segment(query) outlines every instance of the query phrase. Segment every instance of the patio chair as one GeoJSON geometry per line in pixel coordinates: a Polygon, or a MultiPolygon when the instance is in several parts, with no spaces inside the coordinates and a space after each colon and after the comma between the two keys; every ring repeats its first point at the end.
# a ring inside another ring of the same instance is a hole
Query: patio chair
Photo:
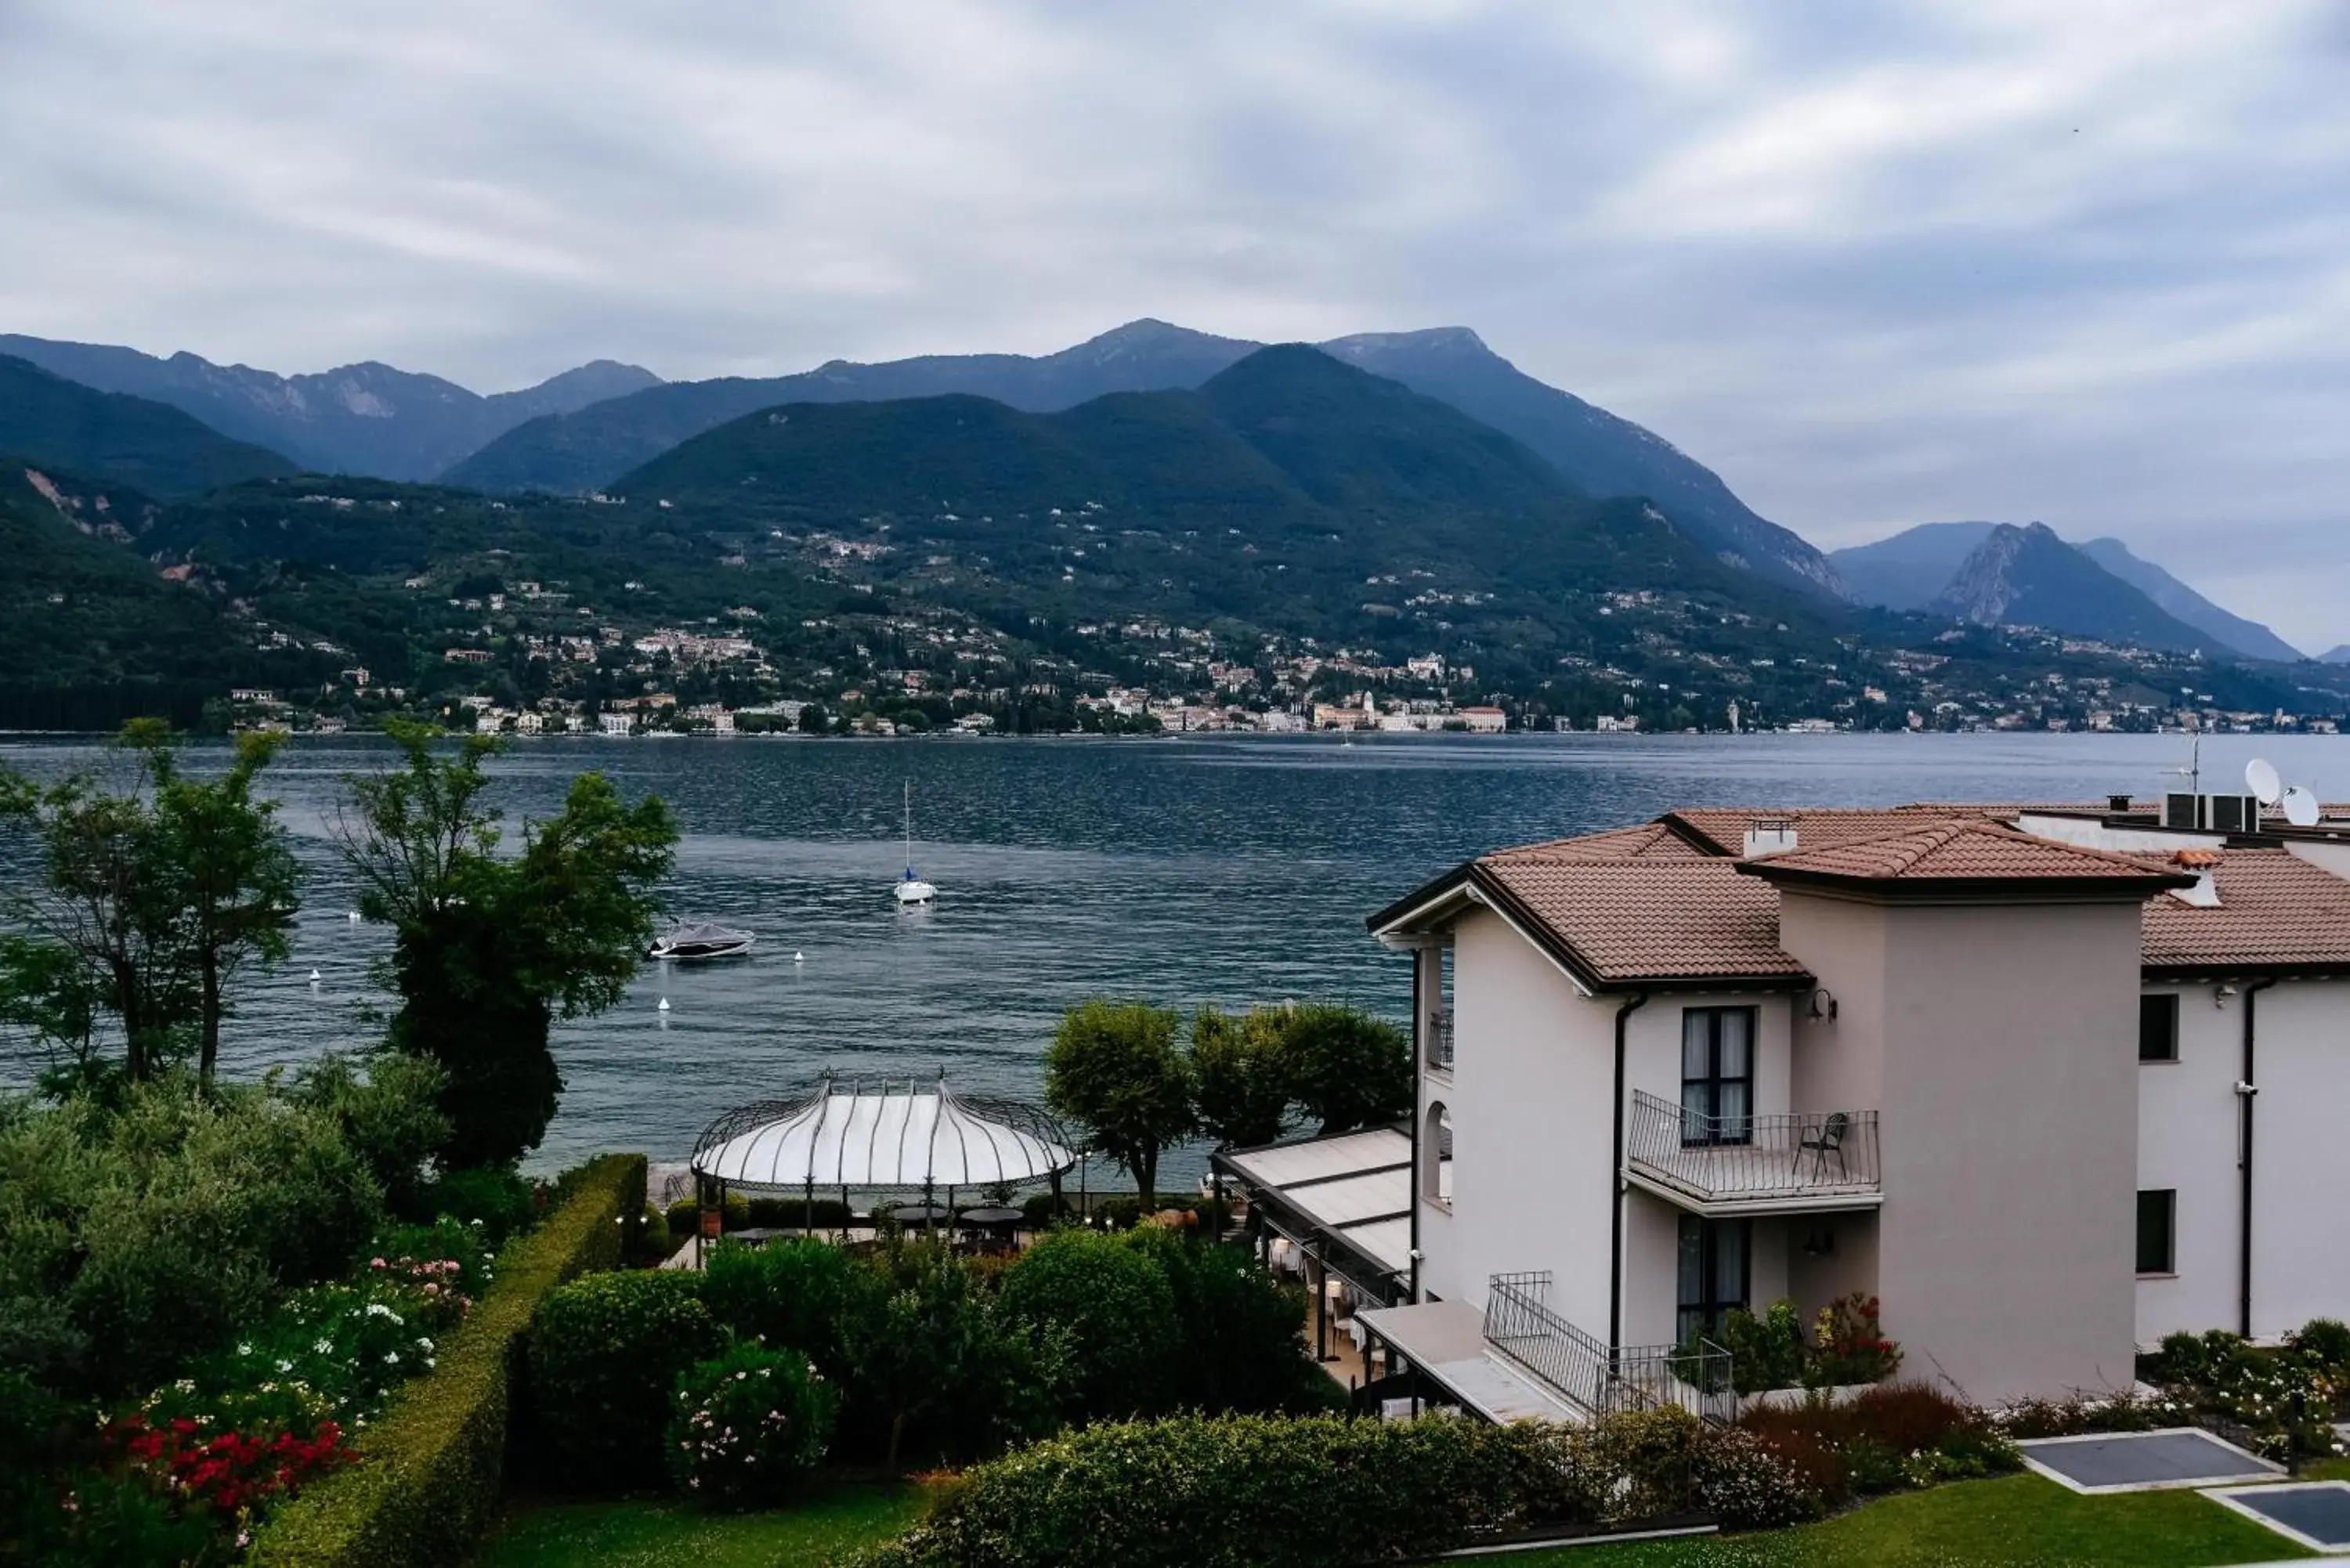
{"type": "Polygon", "coordinates": [[[1827,1116],[1815,1132],[1804,1136],[1799,1141],[1797,1167],[1799,1172],[1803,1155],[1807,1152],[1814,1156],[1815,1177],[1823,1173],[1826,1158],[1833,1155],[1837,1160],[1840,1174],[1848,1174],[1842,1151],[1842,1146],[1852,1120],[1848,1112],[1837,1111],[1827,1116]]]}

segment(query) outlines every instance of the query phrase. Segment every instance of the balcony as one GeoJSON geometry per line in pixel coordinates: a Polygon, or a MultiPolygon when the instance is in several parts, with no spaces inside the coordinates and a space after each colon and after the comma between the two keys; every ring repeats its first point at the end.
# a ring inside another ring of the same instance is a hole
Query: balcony
{"type": "Polygon", "coordinates": [[[1452,1009],[1445,1008],[1430,1011],[1425,1020],[1424,1056],[1429,1066],[1434,1070],[1450,1073],[1453,1065],[1454,1045],[1454,1028],[1452,1009]]]}
{"type": "Polygon", "coordinates": [[[1881,1204],[1877,1112],[1857,1110],[1729,1117],[1707,1117],[1655,1096],[1635,1091],[1627,1132],[1625,1177],[1632,1183],[1687,1210],[1713,1217],[1866,1209],[1881,1204]]]}
{"type": "Polygon", "coordinates": [[[1555,1314],[1546,1304],[1553,1275],[1543,1272],[1497,1274],[1490,1278],[1482,1335],[1492,1355],[1518,1367],[1586,1415],[1678,1407],[1712,1423],[1726,1424],[1736,1413],[1728,1351],[1702,1338],[1689,1346],[1611,1347],[1555,1314]]]}

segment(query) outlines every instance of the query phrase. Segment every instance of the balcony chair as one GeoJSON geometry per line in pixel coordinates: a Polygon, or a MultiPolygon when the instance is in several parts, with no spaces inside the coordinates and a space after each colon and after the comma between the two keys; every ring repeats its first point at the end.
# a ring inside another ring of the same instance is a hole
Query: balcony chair
{"type": "Polygon", "coordinates": [[[1815,1131],[1801,1137],[1799,1141],[1796,1168],[1799,1174],[1803,1155],[1808,1152],[1814,1156],[1815,1178],[1824,1173],[1825,1159],[1832,1155],[1837,1159],[1840,1175],[1849,1176],[1842,1151],[1842,1146],[1851,1123],[1849,1112],[1838,1111],[1828,1115],[1815,1131]]]}

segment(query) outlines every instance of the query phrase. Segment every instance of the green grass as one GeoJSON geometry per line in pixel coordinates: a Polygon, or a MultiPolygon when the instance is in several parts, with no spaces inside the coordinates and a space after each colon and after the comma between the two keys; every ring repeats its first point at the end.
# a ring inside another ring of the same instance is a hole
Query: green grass
{"type": "Polygon", "coordinates": [[[1732,1538],[1705,1538],[1532,1553],[1508,1560],[1527,1568],[1767,1568],[1798,1564],[1810,1568],[2197,1568],[2206,1565],[2266,1562],[2311,1555],[2283,1538],[2189,1490],[2082,1497],[2037,1476],[2020,1475],[1889,1497],[1831,1520],[1790,1531],[1732,1538]]]}
{"type": "Polygon", "coordinates": [[[670,1501],[517,1502],[480,1558],[482,1568],[795,1568],[823,1564],[839,1552],[891,1539],[920,1513],[920,1496],[914,1488],[873,1486],[834,1490],[789,1511],[736,1515],[712,1514],[670,1501]]]}

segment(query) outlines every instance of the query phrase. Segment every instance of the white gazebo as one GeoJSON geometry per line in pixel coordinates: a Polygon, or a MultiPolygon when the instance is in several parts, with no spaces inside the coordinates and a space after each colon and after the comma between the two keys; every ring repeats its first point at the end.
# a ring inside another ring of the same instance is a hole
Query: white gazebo
{"type": "Polygon", "coordinates": [[[749,1105],[722,1116],[702,1131],[691,1167],[722,1202],[726,1189],[804,1195],[810,1202],[821,1191],[917,1191],[929,1202],[931,1193],[963,1189],[1011,1186],[1058,1178],[1080,1160],[1066,1134],[1045,1113],[1020,1102],[953,1094],[941,1076],[927,1088],[907,1081],[846,1086],[829,1079],[806,1096],[749,1105]]]}

